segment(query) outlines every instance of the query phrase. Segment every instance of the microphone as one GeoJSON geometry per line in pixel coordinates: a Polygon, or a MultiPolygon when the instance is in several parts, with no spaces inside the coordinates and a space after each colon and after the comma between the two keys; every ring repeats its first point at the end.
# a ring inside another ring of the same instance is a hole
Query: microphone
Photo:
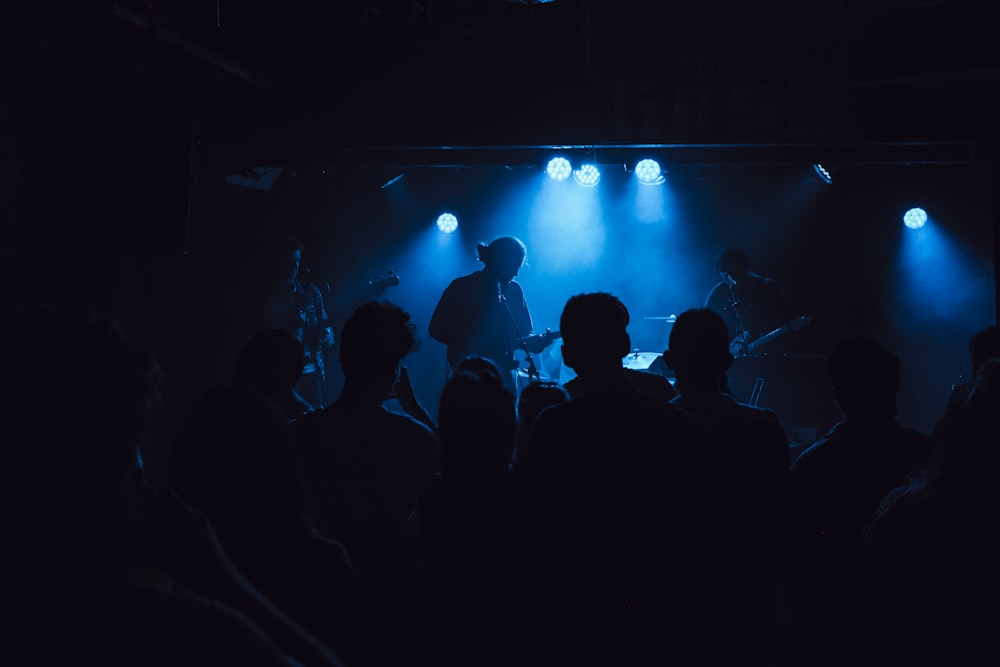
{"type": "Polygon", "coordinates": [[[498,292],[498,303],[502,303],[504,299],[503,290],[503,286],[502,281],[498,280],[497,282],[498,292]]]}
{"type": "Polygon", "coordinates": [[[729,272],[725,272],[722,274],[725,282],[731,287],[736,286],[736,281],[733,277],[729,272]]]}

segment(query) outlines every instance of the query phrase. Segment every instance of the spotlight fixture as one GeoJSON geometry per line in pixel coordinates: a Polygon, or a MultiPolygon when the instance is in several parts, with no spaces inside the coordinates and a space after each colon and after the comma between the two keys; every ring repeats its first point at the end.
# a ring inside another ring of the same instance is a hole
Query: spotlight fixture
{"type": "Polygon", "coordinates": [[[639,161],[636,166],[634,172],[639,183],[648,185],[655,184],[660,184],[665,181],[660,164],[655,160],[647,158],[639,161]]]}
{"type": "Polygon", "coordinates": [[[585,164],[578,169],[573,171],[574,180],[580,185],[586,187],[591,187],[596,186],[600,179],[600,172],[595,164],[585,164]]]}
{"type": "Polygon", "coordinates": [[[812,166],[814,171],[819,177],[822,180],[826,183],[832,185],[832,176],[829,170],[825,168],[822,164],[818,163],[814,163],[812,166]]]}
{"type": "Polygon", "coordinates": [[[458,221],[456,216],[450,213],[442,213],[438,218],[436,223],[439,230],[445,233],[450,234],[457,230],[458,225],[458,221]]]}
{"type": "Polygon", "coordinates": [[[928,215],[922,208],[911,208],[904,214],[903,219],[904,224],[907,228],[914,229],[922,228],[926,223],[928,215]]]}
{"type": "Polygon", "coordinates": [[[572,171],[570,161],[564,157],[553,157],[547,164],[545,171],[548,176],[554,180],[561,181],[568,179],[572,171]]]}

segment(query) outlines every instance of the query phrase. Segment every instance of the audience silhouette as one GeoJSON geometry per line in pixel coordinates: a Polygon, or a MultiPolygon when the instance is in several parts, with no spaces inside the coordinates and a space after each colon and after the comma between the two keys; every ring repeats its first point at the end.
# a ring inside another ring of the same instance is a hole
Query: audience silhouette
{"type": "Polygon", "coordinates": [[[232,385],[259,392],[277,404],[290,420],[312,411],[313,407],[299,395],[295,388],[301,377],[303,362],[303,344],[295,335],[285,329],[264,329],[255,333],[240,352],[233,372],[232,385]]]}
{"type": "Polygon", "coordinates": [[[456,372],[464,372],[473,374],[494,376],[504,382],[506,378],[493,361],[479,355],[468,355],[458,365],[456,372]]]}
{"type": "Polygon", "coordinates": [[[37,361],[24,385],[28,408],[20,429],[14,480],[4,528],[8,538],[5,551],[13,566],[3,572],[17,581],[3,601],[7,632],[0,654],[3,664],[62,664],[80,662],[114,665],[213,665],[232,662],[251,665],[288,665],[294,660],[319,665],[342,665],[337,657],[262,596],[232,566],[208,522],[170,493],[156,492],[144,484],[138,452],[160,400],[159,368],[152,356],[128,336],[117,322],[86,309],[44,306],[27,321],[21,349],[37,361]],[[58,418],[54,418],[51,379],[57,371],[73,400],[61,403],[58,418]]]}
{"type": "Polygon", "coordinates": [[[1000,501],[995,482],[1000,466],[997,434],[1000,429],[1000,359],[993,358],[976,363],[977,374],[969,386],[963,403],[952,410],[946,439],[924,471],[886,496],[867,531],[859,577],[866,622],[864,635],[872,644],[866,648],[876,664],[901,665],[1000,664],[1000,649],[994,632],[1000,617],[996,602],[1000,597],[1000,579],[996,565],[1000,554],[994,534],[1000,514],[1000,501]]]}
{"type": "Polygon", "coordinates": [[[527,438],[535,419],[540,412],[551,405],[563,403],[569,400],[570,396],[567,390],[556,381],[536,380],[531,382],[522,389],[518,397],[517,406],[518,419],[514,453],[512,458],[514,463],[523,451],[526,444],[527,438]]]}
{"type": "Polygon", "coordinates": [[[153,436],[162,397],[159,365],[116,321],[85,309],[42,306],[26,320],[17,351],[34,361],[22,382],[24,411],[3,451],[1,521],[6,534],[0,606],[8,620],[0,637],[0,664],[54,664],[80,660],[105,664],[399,667],[653,665],[780,667],[1000,664],[995,628],[1000,620],[1000,553],[993,534],[1000,515],[995,479],[1000,470],[1000,333],[991,325],[968,340],[973,379],[955,388],[931,438],[898,422],[896,404],[901,382],[899,358],[876,340],[862,336],[842,340],[826,359],[842,421],[792,461],[780,414],[739,403],[725,388],[733,357],[725,319],[703,307],[678,315],[662,358],[677,380],[670,393],[639,382],[621,360],[631,351],[628,308],[609,292],[570,297],[560,317],[564,362],[577,373],[572,387],[536,380],[514,397],[494,363],[477,356],[462,359],[440,393],[436,424],[417,399],[402,361],[418,344],[408,312],[388,302],[367,302],[353,312],[339,337],[344,389],[332,405],[314,410],[294,392],[302,367],[302,343],[285,330],[255,332],[239,355],[230,384],[210,387],[192,404],[175,440],[162,489],[147,484],[139,451],[153,436]],[[387,409],[396,398],[405,415],[387,409]]]}
{"type": "Polygon", "coordinates": [[[683,618],[698,580],[692,542],[701,502],[692,494],[700,485],[695,426],[683,410],[635,388],[626,379],[621,358],[630,351],[628,308],[610,293],[576,295],[567,302],[560,319],[564,362],[576,371],[585,389],[581,397],[547,408],[537,416],[518,468],[534,555],[527,577],[532,613],[528,620],[539,641],[532,656],[541,663],[607,664],[618,654],[666,660],[677,656],[684,639],[683,618]]]}
{"type": "Polygon", "coordinates": [[[351,662],[360,661],[371,652],[368,615],[357,575],[342,544],[316,532],[307,520],[308,497],[288,415],[276,401],[253,385],[212,386],[194,405],[175,442],[167,474],[167,486],[188,503],[207,514],[232,561],[257,589],[315,636],[351,662]]]}
{"type": "Polygon", "coordinates": [[[512,591],[516,581],[516,559],[523,557],[517,538],[515,499],[510,466],[517,422],[514,397],[499,378],[487,373],[477,374],[460,371],[447,381],[440,400],[441,475],[422,497],[420,512],[424,573],[432,623],[433,665],[505,664],[514,649],[513,639],[519,627],[512,591]]]}
{"type": "MultiPolygon", "coordinates": [[[[971,372],[971,376],[974,380],[983,365],[991,359],[1000,356],[1000,327],[994,325],[985,328],[972,335],[968,341],[969,361],[971,372]]],[[[939,444],[948,439],[948,434],[944,432],[955,413],[959,411],[964,404],[973,385],[973,380],[955,386],[942,417],[935,425],[932,434],[933,439],[939,444]]]]}
{"type": "MultiPolygon", "coordinates": [[[[667,377],[655,372],[624,368],[624,376],[627,382],[638,390],[658,397],[667,401],[671,400],[677,396],[677,392],[667,377]]],[[[564,386],[569,396],[575,398],[581,396],[586,389],[581,378],[577,376],[566,382],[564,386]]]]}
{"type": "Polygon", "coordinates": [[[796,650],[807,664],[841,664],[857,652],[855,621],[851,574],[860,550],[864,528],[886,494],[927,461],[934,447],[929,437],[899,424],[896,418],[896,396],[900,386],[900,359],[872,338],[859,336],[842,341],[828,356],[827,363],[836,400],[845,419],[799,455],[790,468],[794,514],[793,538],[796,542],[795,561],[799,564],[793,588],[796,650]]]}
{"type": "Polygon", "coordinates": [[[781,539],[786,529],[789,457],[789,441],[777,413],[741,404],[721,389],[726,372],[734,359],[729,349],[729,334],[725,321],[711,309],[699,308],[680,313],[669,335],[669,348],[662,353],[665,364],[674,371],[679,395],[671,402],[687,410],[704,430],[700,451],[708,475],[703,493],[707,520],[703,524],[701,564],[712,572],[696,602],[707,634],[705,641],[715,658],[744,665],[769,665],[776,657],[778,641],[777,606],[778,577],[784,552],[781,539]]]}
{"type": "Polygon", "coordinates": [[[378,660],[395,665],[410,664],[419,653],[415,644],[421,640],[418,511],[418,499],[439,469],[438,439],[429,427],[410,416],[391,412],[382,405],[398,381],[402,359],[416,347],[415,328],[408,313],[392,303],[371,301],[359,306],[343,325],[340,341],[340,360],[345,380],[341,395],[329,406],[296,420],[294,427],[304,460],[307,483],[321,530],[346,545],[361,581],[376,610],[379,627],[378,660]]]}

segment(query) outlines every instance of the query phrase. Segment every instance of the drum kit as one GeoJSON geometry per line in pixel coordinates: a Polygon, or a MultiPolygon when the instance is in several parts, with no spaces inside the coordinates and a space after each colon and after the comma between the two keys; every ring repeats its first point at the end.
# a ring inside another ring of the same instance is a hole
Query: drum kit
{"type": "MultiPolygon", "coordinates": [[[[822,355],[785,353],[761,353],[751,348],[736,356],[728,377],[731,390],[744,402],[777,410],[787,417],[789,424],[819,424],[823,425],[835,423],[835,419],[823,412],[823,406],[831,403],[826,385],[816,378],[824,378],[822,355]]],[[[548,347],[537,356],[539,375],[530,377],[528,369],[523,367],[516,369],[518,388],[523,388],[533,380],[554,381],[564,385],[576,377],[575,371],[564,364],[561,345],[557,344],[548,347]]],[[[663,375],[674,384],[673,373],[663,361],[662,352],[645,351],[637,347],[622,358],[623,369],[663,375]]],[[[795,331],[811,322],[812,318],[803,316],[795,319],[785,326],[762,337],[763,342],[789,331],[795,331]]],[[[641,320],[666,324],[663,345],[667,346],[670,330],[677,319],[676,315],[644,317],[641,320]]],[[[657,333],[644,338],[647,347],[655,347],[662,334],[657,323],[657,333]]]]}
{"type": "MultiPolygon", "coordinates": [[[[628,369],[652,372],[663,375],[668,375],[669,371],[666,367],[662,359],[662,352],[643,352],[636,349],[623,358],[623,366],[628,369]]],[[[658,316],[642,317],[644,321],[664,322],[667,326],[669,336],[669,329],[672,324],[676,322],[677,316],[673,314],[665,316],[658,316]]],[[[665,348],[667,336],[665,336],[663,340],[665,348]]]]}
{"type": "Polygon", "coordinates": [[[628,369],[645,371],[649,369],[650,367],[661,355],[660,353],[650,352],[641,352],[637,349],[623,357],[623,367],[628,369]]]}

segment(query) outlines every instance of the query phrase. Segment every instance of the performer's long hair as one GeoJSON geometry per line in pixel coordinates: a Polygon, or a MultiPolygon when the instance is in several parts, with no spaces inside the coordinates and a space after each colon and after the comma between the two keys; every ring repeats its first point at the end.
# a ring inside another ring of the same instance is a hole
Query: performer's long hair
{"type": "Polygon", "coordinates": [[[503,256],[520,256],[523,263],[526,256],[526,245],[519,239],[512,236],[502,236],[495,239],[488,244],[480,242],[476,247],[478,260],[489,266],[497,259],[503,256]]]}

